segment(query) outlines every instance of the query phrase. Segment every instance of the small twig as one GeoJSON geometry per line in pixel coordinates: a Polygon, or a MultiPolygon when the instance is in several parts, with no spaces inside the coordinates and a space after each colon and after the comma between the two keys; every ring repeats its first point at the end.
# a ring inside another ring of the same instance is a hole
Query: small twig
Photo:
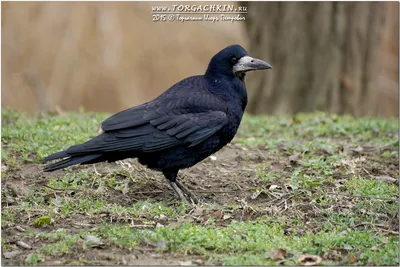
{"type": "Polygon", "coordinates": [[[20,240],[16,242],[16,246],[17,245],[22,248],[27,249],[32,249],[32,247],[28,244],[20,240]]]}
{"type": "Polygon", "coordinates": [[[99,176],[102,175],[97,171],[96,167],[96,164],[93,165],[93,166],[95,174],[99,176]]]}
{"type": "Polygon", "coordinates": [[[371,175],[369,171],[367,170],[362,166],[360,167],[369,175],[371,175]]]}
{"type": "MultiPolygon", "coordinates": [[[[237,183],[232,183],[240,190],[238,191],[242,191],[242,187],[237,183]]],[[[246,191],[247,191],[247,190],[246,189],[246,191]]]]}
{"type": "Polygon", "coordinates": [[[131,193],[134,195],[135,194],[146,194],[159,193],[163,193],[166,191],[158,190],[154,190],[152,191],[139,191],[131,193]]]}
{"type": "Polygon", "coordinates": [[[40,184],[41,186],[46,187],[53,190],[60,191],[66,191],[70,190],[75,191],[83,191],[82,189],[68,188],[55,188],[51,186],[43,184],[40,184]]]}
{"type": "Polygon", "coordinates": [[[285,207],[283,211],[287,210],[287,201],[291,199],[293,196],[294,195],[289,196],[287,198],[283,198],[283,200],[281,197],[282,201],[280,201],[280,202],[275,205],[278,206],[279,206],[283,203],[285,203],[285,207]]]}
{"type": "Polygon", "coordinates": [[[386,227],[386,228],[390,227],[389,225],[379,224],[375,224],[367,222],[363,222],[361,223],[360,223],[356,225],[355,224],[355,228],[359,227],[360,226],[364,226],[366,225],[380,227],[386,227]]]}
{"type": "Polygon", "coordinates": [[[379,229],[381,230],[388,233],[394,234],[398,236],[400,233],[395,231],[384,229],[379,229]]]}
{"type": "Polygon", "coordinates": [[[328,194],[342,196],[353,198],[367,198],[374,199],[395,201],[399,199],[395,198],[390,198],[374,197],[370,196],[354,195],[349,195],[337,193],[332,193],[332,192],[328,194]]]}
{"type": "Polygon", "coordinates": [[[98,176],[102,176],[101,175],[97,170],[95,166],[95,164],[93,165],[95,173],[96,174],[93,179],[91,186],[92,189],[94,185],[98,176]]]}
{"type": "Polygon", "coordinates": [[[355,228],[359,227],[360,226],[366,226],[366,225],[370,226],[379,227],[379,230],[393,234],[399,235],[399,232],[393,231],[394,230],[385,229],[386,226],[386,228],[390,228],[390,226],[389,225],[379,224],[374,224],[366,222],[362,222],[364,223],[360,223],[356,225],[355,224],[355,228]]]}

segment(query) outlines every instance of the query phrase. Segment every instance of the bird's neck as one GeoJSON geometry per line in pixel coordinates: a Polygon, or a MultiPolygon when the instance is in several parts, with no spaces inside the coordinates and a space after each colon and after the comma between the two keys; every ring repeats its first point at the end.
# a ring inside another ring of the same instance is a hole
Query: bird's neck
{"type": "Polygon", "coordinates": [[[206,72],[205,77],[209,85],[208,87],[210,92],[216,95],[226,103],[227,103],[231,110],[239,110],[243,113],[245,108],[247,104],[247,93],[245,85],[244,80],[243,81],[236,77],[233,73],[230,77],[230,75],[209,75],[208,76],[206,72]]]}

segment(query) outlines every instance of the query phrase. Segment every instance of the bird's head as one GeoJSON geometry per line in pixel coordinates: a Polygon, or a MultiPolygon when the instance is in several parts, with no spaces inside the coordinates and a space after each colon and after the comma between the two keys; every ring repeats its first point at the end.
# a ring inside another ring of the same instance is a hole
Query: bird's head
{"type": "Polygon", "coordinates": [[[215,55],[212,58],[207,69],[206,74],[217,75],[224,75],[229,76],[236,77],[242,81],[244,81],[245,76],[246,72],[256,70],[270,69],[273,67],[266,62],[252,57],[248,53],[242,46],[238,45],[231,45],[222,50],[215,55]]]}

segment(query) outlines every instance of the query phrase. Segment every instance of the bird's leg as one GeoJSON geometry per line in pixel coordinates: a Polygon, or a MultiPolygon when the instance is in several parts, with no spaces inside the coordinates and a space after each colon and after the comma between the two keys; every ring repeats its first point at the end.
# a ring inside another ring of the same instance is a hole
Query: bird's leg
{"type": "Polygon", "coordinates": [[[181,189],[177,186],[176,181],[177,183],[176,178],[179,170],[173,170],[170,169],[166,170],[161,171],[169,182],[171,186],[174,191],[179,197],[183,202],[187,202],[187,200],[184,195],[184,194],[181,189]]]}
{"type": "Polygon", "coordinates": [[[185,193],[195,204],[199,203],[198,198],[188,189],[180,182],[177,179],[178,171],[180,170],[174,170],[168,169],[170,170],[164,170],[162,171],[164,175],[168,180],[169,181],[172,188],[182,201],[187,202],[187,200],[185,197],[185,193]]]}
{"type": "Polygon", "coordinates": [[[199,201],[195,194],[193,193],[180,182],[181,181],[176,180],[175,182],[176,184],[179,188],[180,189],[193,200],[194,203],[197,204],[199,203],[199,201]]]}
{"type": "Polygon", "coordinates": [[[176,193],[183,202],[187,202],[186,198],[185,198],[183,193],[179,187],[178,187],[176,182],[169,181],[170,184],[175,193],[176,193]]]}

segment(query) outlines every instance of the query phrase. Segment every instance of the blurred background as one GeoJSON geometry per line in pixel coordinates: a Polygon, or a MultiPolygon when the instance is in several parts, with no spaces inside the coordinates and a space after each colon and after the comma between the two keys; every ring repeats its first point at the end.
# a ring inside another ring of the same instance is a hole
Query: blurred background
{"type": "Polygon", "coordinates": [[[211,57],[225,46],[236,43],[241,44],[255,57],[261,58],[274,66],[271,71],[250,73],[246,80],[249,97],[248,113],[289,114],[319,110],[343,114],[383,116],[398,116],[399,8],[397,2],[189,2],[2,2],[2,85],[2,106],[30,112],[64,110],[76,110],[82,106],[86,111],[115,112],[149,101],[183,78],[204,73],[211,57]],[[153,22],[151,12],[153,6],[165,6],[173,4],[203,5],[208,4],[230,4],[247,7],[246,21],[236,22],[153,22]]]}

